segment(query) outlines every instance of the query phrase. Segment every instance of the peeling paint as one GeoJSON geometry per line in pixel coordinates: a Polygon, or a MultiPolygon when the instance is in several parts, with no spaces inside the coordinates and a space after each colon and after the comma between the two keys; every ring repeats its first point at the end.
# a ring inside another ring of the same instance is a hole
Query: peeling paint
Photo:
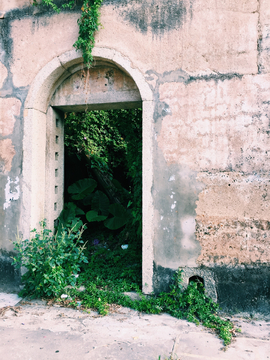
{"type": "Polygon", "coordinates": [[[19,179],[18,175],[13,181],[8,175],[7,182],[5,188],[5,202],[3,206],[4,211],[5,210],[10,207],[12,201],[15,201],[19,199],[20,197],[20,192],[19,179]]]}

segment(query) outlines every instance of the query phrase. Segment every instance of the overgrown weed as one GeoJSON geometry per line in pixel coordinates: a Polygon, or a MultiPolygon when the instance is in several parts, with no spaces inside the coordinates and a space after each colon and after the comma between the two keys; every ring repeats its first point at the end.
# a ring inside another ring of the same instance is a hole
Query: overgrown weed
{"type": "Polygon", "coordinates": [[[64,289],[68,286],[74,287],[81,268],[82,264],[88,262],[87,258],[84,254],[85,245],[82,239],[82,235],[84,227],[77,229],[77,225],[69,229],[63,228],[55,234],[52,234],[52,231],[46,228],[46,221],[40,223],[41,228],[39,232],[35,229],[31,231],[32,235],[29,239],[24,240],[19,238],[14,243],[14,248],[17,254],[13,259],[13,264],[18,268],[25,267],[27,272],[22,275],[22,280],[24,287],[19,296],[46,297],[56,297],[60,296],[64,289]]]}
{"type": "Polygon", "coordinates": [[[20,295],[25,296],[55,298],[67,305],[84,309],[95,309],[102,315],[108,315],[110,304],[116,304],[142,312],[153,314],[167,313],[177,318],[187,320],[214,330],[223,341],[225,346],[230,344],[235,330],[232,322],[220,318],[217,314],[219,306],[207,296],[202,284],[198,282],[191,282],[185,290],[182,286],[182,271],[179,270],[175,272],[173,283],[169,292],[145,296],[140,289],[141,279],[141,253],[133,243],[129,244],[127,249],[123,250],[119,245],[119,241],[94,241],[88,247],[88,259],[84,256],[80,231],[75,234],[64,229],[60,234],[52,235],[49,230],[45,229],[44,224],[40,233],[34,230],[34,235],[32,239],[14,244],[18,254],[14,259],[14,263],[18,266],[25,266],[28,271],[22,279],[25,286],[20,295]],[[133,291],[140,295],[140,300],[133,300],[123,293],[133,291]],[[60,298],[63,293],[67,294],[69,301],[60,298]],[[86,288],[83,292],[76,290],[82,285],[86,288]]]}
{"type": "Polygon", "coordinates": [[[88,264],[84,265],[84,270],[79,277],[79,285],[84,285],[86,289],[83,293],[73,289],[70,294],[73,297],[79,298],[82,304],[85,309],[96,309],[100,314],[105,315],[109,313],[109,304],[116,304],[142,312],[153,314],[158,314],[165,312],[177,318],[185,319],[198,325],[201,324],[206,327],[214,330],[223,341],[225,345],[230,344],[234,331],[233,325],[230,321],[222,319],[216,314],[220,307],[207,296],[201,283],[193,282],[184,290],[182,286],[182,271],[176,271],[170,292],[147,296],[143,294],[140,287],[141,281],[141,257],[136,248],[131,242],[127,250],[123,250],[118,244],[109,248],[104,242],[97,245],[92,244],[88,250],[90,255],[88,264]],[[129,292],[134,291],[140,295],[140,300],[132,300],[123,292],[129,292]]]}
{"type": "Polygon", "coordinates": [[[219,306],[210,298],[206,295],[202,283],[191,282],[186,289],[182,289],[182,271],[176,271],[170,292],[156,295],[146,296],[142,294],[138,281],[140,278],[140,268],[136,254],[132,248],[126,250],[118,249],[114,250],[100,249],[93,253],[85,269],[85,271],[80,277],[80,283],[85,285],[87,290],[83,293],[73,290],[72,295],[80,298],[85,308],[93,308],[99,311],[103,316],[108,313],[109,304],[113,303],[134,309],[138,311],[153,314],[168,313],[176,318],[185,319],[198,325],[201,324],[206,327],[214,330],[224,342],[225,345],[230,344],[234,332],[233,325],[230,321],[222,319],[217,315],[219,306]],[[131,300],[129,296],[122,294],[128,291],[135,291],[140,294],[140,300],[131,300]],[[131,267],[135,264],[137,259],[137,266],[131,267]]]}

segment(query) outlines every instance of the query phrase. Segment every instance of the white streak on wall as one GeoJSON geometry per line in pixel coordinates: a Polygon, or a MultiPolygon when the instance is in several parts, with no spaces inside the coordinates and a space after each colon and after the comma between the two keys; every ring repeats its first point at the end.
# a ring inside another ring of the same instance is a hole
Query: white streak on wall
{"type": "Polygon", "coordinates": [[[175,200],[174,204],[171,205],[171,209],[174,209],[176,206],[176,202],[175,200]]]}
{"type": "Polygon", "coordinates": [[[19,177],[17,176],[14,181],[8,176],[7,181],[5,188],[5,202],[3,206],[4,211],[5,210],[10,206],[11,202],[11,201],[18,200],[20,196],[20,190],[19,181],[19,177]]]}

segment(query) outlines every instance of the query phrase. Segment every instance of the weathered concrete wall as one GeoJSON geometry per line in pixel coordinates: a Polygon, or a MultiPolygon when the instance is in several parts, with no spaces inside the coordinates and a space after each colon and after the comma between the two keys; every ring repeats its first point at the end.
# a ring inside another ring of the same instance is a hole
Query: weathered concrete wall
{"type": "Polygon", "coordinates": [[[51,101],[51,105],[65,111],[83,111],[87,105],[87,109],[104,109],[123,108],[123,106],[127,108],[136,108],[141,107],[141,97],[138,89],[133,79],[129,76],[113,66],[104,63],[96,62],[95,67],[90,70],[84,68],[77,71],[67,78],[58,88],[51,101]]]}
{"type": "MultiPolygon", "coordinates": [[[[101,12],[102,27],[96,35],[96,47],[115,54],[111,62],[116,70],[119,56],[127,62],[130,69],[150,85],[154,102],[142,98],[147,129],[146,136],[150,136],[151,146],[145,150],[149,157],[149,172],[145,172],[144,181],[150,183],[151,193],[146,194],[146,226],[150,227],[145,243],[149,244],[146,259],[152,259],[152,269],[145,270],[150,283],[144,289],[157,291],[168,288],[172,274],[178,267],[199,268],[202,277],[204,267],[211,274],[216,285],[218,299],[224,307],[247,309],[253,307],[263,311],[270,302],[270,257],[269,162],[270,86],[270,2],[266,0],[144,0],[104,0],[101,12]]],[[[36,161],[30,150],[22,155],[23,139],[35,139],[35,122],[28,130],[25,126],[25,118],[36,111],[40,122],[44,122],[46,109],[31,105],[24,114],[26,96],[36,97],[32,86],[38,81],[40,71],[56,61],[62,64],[62,70],[46,80],[47,98],[39,101],[49,105],[56,86],[62,86],[61,101],[65,101],[65,86],[70,79],[61,78],[66,66],[64,54],[70,50],[78,35],[77,21],[81,7],[58,14],[30,6],[28,0],[14,1],[0,4],[0,24],[1,28],[0,51],[0,246],[5,253],[2,257],[8,262],[16,232],[21,230],[34,209],[41,209],[44,200],[30,206],[21,202],[24,167],[28,166],[26,157],[31,156],[36,161]]],[[[27,191],[36,191],[29,180],[27,191]]],[[[41,144],[45,140],[40,133],[41,144]]]]}
{"type": "Polygon", "coordinates": [[[268,100],[270,79],[268,74],[255,76],[234,77],[230,80],[218,79],[206,81],[202,80],[174,85],[170,84],[162,85],[160,93],[161,97],[169,106],[173,115],[168,115],[163,121],[158,141],[168,164],[177,164],[186,166],[197,174],[197,181],[204,185],[204,189],[200,192],[196,204],[196,211],[197,239],[202,247],[200,256],[196,259],[197,263],[209,266],[209,264],[225,264],[252,263],[256,262],[265,263],[270,262],[268,223],[270,216],[268,193],[269,181],[269,104],[268,100]],[[176,103],[174,99],[182,99],[176,103]]]}

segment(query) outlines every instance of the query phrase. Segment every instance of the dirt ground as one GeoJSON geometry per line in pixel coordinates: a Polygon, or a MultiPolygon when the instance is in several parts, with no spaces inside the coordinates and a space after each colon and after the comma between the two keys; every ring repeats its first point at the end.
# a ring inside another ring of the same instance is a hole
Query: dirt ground
{"type": "Polygon", "coordinates": [[[29,302],[24,300],[14,305],[20,299],[14,294],[0,294],[0,349],[1,359],[10,360],[36,360],[73,359],[86,360],[90,359],[133,360],[156,360],[170,358],[184,360],[198,359],[203,360],[239,360],[243,359],[262,360],[270,359],[270,318],[245,318],[243,314],[231,319],[241,330],[228,348],[224,349],[222,342],[214,333],[202,327],[186,321],[174,318],[166,314],[158,315],[143,314],[136,311],[118,306],[113,307],[110,315],[103,317],[92,311],[87,312],[79,310],[59,307],[58,305],[48,306],[45,301],[38,300],[29,302]]]}

